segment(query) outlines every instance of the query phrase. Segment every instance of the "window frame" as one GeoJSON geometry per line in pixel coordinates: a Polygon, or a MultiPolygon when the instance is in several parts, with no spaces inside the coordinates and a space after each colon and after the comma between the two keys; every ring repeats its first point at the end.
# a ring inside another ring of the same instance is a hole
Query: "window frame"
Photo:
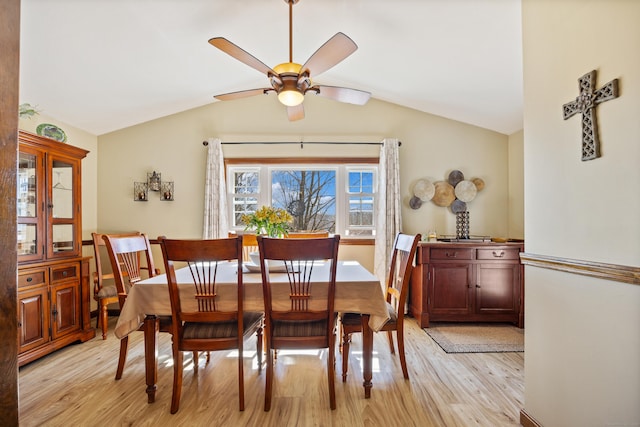
{"type": "Polygon", "coordinates": [[[234,226],[234,214],[233,199],[235,194],[232,180],[233,172],[245,168],[250,171],[259,168],[259,176],[261,189],[266,185],[267,191],[258,193],[258,205],[270,205],[272,196],[270,184],[263,184],[271,181],[271,171],[289,168],[294,169],[308,168],[312,170],[315,165],[319,169],[336,170],[336,213],[340,209],[341,215],[336,214],[336,233],[342,234],[341,243],[358,245],[363,244],[373,244],[375,237],[375,209],[377,202],[377,181],[379,177],[378,165],[380,159],[376,157],[354,157],[328,158],[313,157],[315,158],[226,158],[224,162],[227,185],[227,199],[230,231],[244,231],[243,227],[234,226]],[[345,236],[345,232],[348,221],[349,209],[348,199],[349,195],[348,174],[351,170],[371,169],[374,174],[374,183],[373,187],[374,193],[374,221],[373,236],[345,236]]]}

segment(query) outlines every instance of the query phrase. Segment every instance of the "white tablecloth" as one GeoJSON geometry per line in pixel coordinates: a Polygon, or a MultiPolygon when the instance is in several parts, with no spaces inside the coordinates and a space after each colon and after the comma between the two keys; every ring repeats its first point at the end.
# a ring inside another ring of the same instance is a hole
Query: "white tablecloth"
{"type": "MultiPolygon", "coordinates": [[[[373,331],[379,330],[389,318],[382,288],[378,279],[356,261],[339,261],[337,269],[336,290],[334,307],[337,312],[352,312],[370,315],[369,325],[373,331]]],[[[162,274],[139,282],[131,288],[119,317],[115,330],[115,334],[119,339],[138,329],[142,324],[146,315],[171,315],[171,310],[166,275],[162,274]]],[[[237,300],[235,290],[237,267],[236,263],[221,263],[219,269],[217,299],[220,309],[234,309],[237,300]]],[[[249,272],[245,270],[243,274],[244,292],[244,311],[264,311],[261,273],[249,272]]],[[[193,281],[187,267],[176,270],[182,301],[193,301],[193,281]]],[[[287,277],[285,273],[272,272],[270,275],[272,283],[276,282],[272,288],[272,292],[289,292],[287,277]]],[[[316,292],[322,292],[322,286],[316,286],[316,292]]],[[[318,268],[318,273],[321,268],[329,268],[325,265],[318,268]]]]}

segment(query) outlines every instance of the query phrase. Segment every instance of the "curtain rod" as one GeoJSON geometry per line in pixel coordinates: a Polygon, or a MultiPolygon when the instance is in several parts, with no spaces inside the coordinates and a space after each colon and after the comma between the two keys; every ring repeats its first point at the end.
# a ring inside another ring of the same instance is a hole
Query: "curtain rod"
{"type": "MultiPolygon", "coordinates": [[[[221,145],[249,145],[253,144],[264,145],[276,145],[274,144],[285,145],[300,144],[302,149],[305,143],[304,141],[296,142],[291,141],[285,142],[269,142],[265,141],[259,142],[251,142],[245,141],[243,142],[222,142],[221,145]]],[[[306,144],[314,145],[314,144],[337,145],[382,145],[382,142],[306,142],[306,144]]],[[[209,145],[208,141],[204,141],[201,143],[205,146],[209,145]]],[[[403,145],[399,140],[398,146],[403,145]]]]}

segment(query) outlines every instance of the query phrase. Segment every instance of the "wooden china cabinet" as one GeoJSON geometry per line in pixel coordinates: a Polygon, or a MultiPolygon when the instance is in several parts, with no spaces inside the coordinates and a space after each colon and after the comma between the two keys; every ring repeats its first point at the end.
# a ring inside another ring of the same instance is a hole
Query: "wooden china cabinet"
{"type": "Polygon", "coordinates": [[[73,342],[89,340],[96,335],[90,323],[89,257],[82,257],[81,188],[81,161],[89,151],[20,130],[17,180],[18,274],[18,362],[19,366],[37,359],[73,342]]]}
{"type": "Polygon", "coordinates": [[[524,288],[523,267],[520,261],[519,253],[524,251],[524,244],[520,242],[494,243],[490,242],[435,242],[433,243],[420,243],[417,250],[415,267],[412,274],[410,289],[410,312],[418,321],[421,327],[428,327],[430,321],[465,322],[509,322],[524,327],[524,288]]]}

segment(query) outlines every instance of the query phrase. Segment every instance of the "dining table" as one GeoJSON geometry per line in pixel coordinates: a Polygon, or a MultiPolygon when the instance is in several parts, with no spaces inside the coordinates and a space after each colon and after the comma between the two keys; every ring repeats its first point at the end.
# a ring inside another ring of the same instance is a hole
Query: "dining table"
{"type": "MultiPolygon", "coordinates": [[[[363,370],[363,383],[365,398],[370,398],[372,385],[373,332],[379,330],[390,318],[380,280],[356,261],[340,260],[337,266],[334,308],[339,313],[346,312],[362,314],[363,346],[362,366],[363,370]]],[[[171,316],[171,307],[166,274],[161,274],[138,282],[130,288],[116,325],[115,334],[120,339],[142,327],[144,335],[146,389],[149,404],[154,402],[157,388],[157,344],[159,329],[159,316],[171,316]]],[[[258,267],[245,262],[242,271],[244,294],[243,310],[248,311],[264,311],[264,305],[261,273],[258,267]]],[[[238,265],[235,261],[219,263],[218,272],[217,297],[221,311],[236,305],[236,293],[238,265]]],[[[194,290],[193,280],[188,267],[183,267],[176,270],[176,276],[181,297],[185,301],[193,300],[194,290]]],[[[282,292],[288,292],[289,285],[286,272],[280,272],[275,268],[270,270],[270,279],[274,291],[279,286],[282,292]]]]}

